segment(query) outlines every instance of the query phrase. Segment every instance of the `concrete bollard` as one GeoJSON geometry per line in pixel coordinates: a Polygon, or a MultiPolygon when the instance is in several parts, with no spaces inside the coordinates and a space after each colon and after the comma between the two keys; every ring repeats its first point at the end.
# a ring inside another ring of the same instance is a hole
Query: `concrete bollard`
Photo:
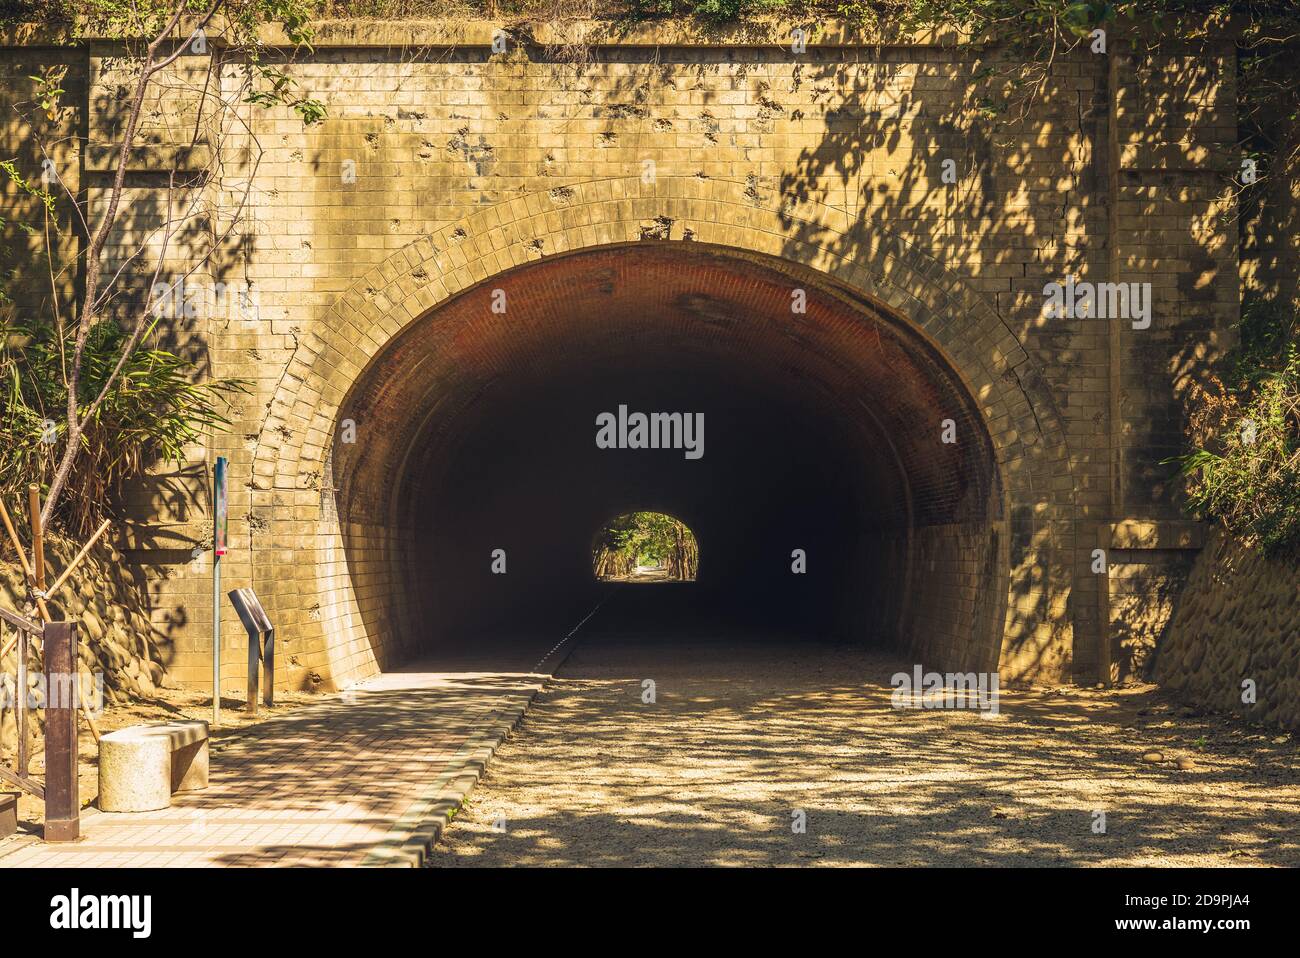
{"type": "Polygon", "coordinates": [[[143,729],[127,729],[105,735],[101,740],[99,754],[99,807],[102,811],[121,812],[137,812],[161,809],[170,806],[172,775],[170,744],[166,736],[142,734],[143,729]]]}
{"type": "Polygon", "coordinates": [[[102,811],[123,812],[149,811],[169,807],[172,792],[203,789],[208,785],[209,757],[208,724],[199,720],[128,728],[105,735],[100,743],[99,782],[99,807],[102,811]]]}

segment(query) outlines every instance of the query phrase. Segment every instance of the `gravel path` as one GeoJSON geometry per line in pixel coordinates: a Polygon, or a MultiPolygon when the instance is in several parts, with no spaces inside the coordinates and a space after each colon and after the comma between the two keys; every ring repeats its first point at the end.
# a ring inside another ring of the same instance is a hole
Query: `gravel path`
{"type": "Polygon", "coordinates": [[[1002,693],[998,717],[963,710],[892,710],[888,676],[911,665],[840,646],[634,635],[595,634],[582,641],[509,741],[503,745],[433,855],[432,866],[575,865],[1300,865],[1300,750],[1291,736],[1180,708],[1151,686],[1102,692],[1069,688],[1002,693]],[[656,702],[642,703],[644,679],[655,681],[656,702]],[[1094,811],[1105,811],[1105,834],[1094,833],[1094,811]],[[794,812],[806,814],[806,833],[794,831],[794,812]],[[1144,763],[1142,755],[1157,749],[1164,758],[1160,764],[1144,763]],[[1178,757],[1192,758],[1194,768],[1177,768],[1178,757]]]}

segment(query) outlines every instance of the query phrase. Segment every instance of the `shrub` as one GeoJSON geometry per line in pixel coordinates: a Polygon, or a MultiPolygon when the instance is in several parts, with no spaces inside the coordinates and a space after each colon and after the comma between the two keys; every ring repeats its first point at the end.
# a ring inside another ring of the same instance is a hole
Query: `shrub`
{"type": "MultiPolygon", "coordinates": [[[[168,350],[143,345],[131,352],[118,379],[87,424],[81,438],[82,450],[56,514],[65,532],[83,536],[94,530],[127,481],[141,475],[152,462],[182,458],[185,445],[202,439],[205,430],[228,424],[223,412],[231,394],[246,388],[241,380],[194,381],[195,371],[190,363],[168,350]]],[[[62,335],[51,325],[26,323],[20,319],[0,323],[0,494],[11,507],[25,499],[25,485],[34,481],[45,486],[66,441],[67,390],[64,373],[74,331],[66,329],[62,335]]],[[[121,355],[126,333],[117,321],[106,320],[94,326],[88,337],[77,399],[83,410],[100,391],[121,355]]]]}
{"type": "Polygon", "coordinates": [[[1224,378],[1212,377],[1207,386],[1198,388],[1191,397],[1189,430],[1196,451],[1180,459],[1190,507],[1198,517],[1218,519],[1235,535],[1257,542],[1266,553],[1300,555],[1300,348],[1295,311],[1268,300],[1249,298],[1244,302],[1239,342],[1224,378]]]}

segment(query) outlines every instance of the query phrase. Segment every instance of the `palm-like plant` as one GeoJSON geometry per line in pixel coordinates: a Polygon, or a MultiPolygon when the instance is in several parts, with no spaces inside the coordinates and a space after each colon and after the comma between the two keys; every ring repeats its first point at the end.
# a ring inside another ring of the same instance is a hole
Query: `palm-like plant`
{"type": "MultiPolygon", "coordinates": [[[[131,350],[120,372],[108,383],[119,361],[127,331],[117,321],[104,321],[93,327],[86,339],[81,378],[77,381],[77,408],[84,416],[77,457],[57,515],[67,533],[81,536],[93,530],[129,480],[141,475],[154,461],[183,459],[185,446],[201,439],[205,431],[229,424],[224,412],[232,395],[247,388],[242,380],[220,379],[196,382],[194,365],[172,352],[152,344],[131,350]],[[103,394],[103,400],[91,410],[92,399],[103,394]]],[[[30,325],[13,320],[0,327],[0,494],[14,502],[29,481],[47,484],[66,436],[62,411],[67,408],[67,389],[62,371],[71,347],[68,332],[61,337],[55,327],[30,325]]],[[[146,345],[153,341],[156,320],[144,338],[146,345]]]]}

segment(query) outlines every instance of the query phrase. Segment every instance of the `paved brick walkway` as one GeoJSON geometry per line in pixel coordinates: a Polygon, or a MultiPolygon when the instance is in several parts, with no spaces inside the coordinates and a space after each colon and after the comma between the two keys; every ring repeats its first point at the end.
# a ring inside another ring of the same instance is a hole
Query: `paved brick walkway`
{"type": "Polygon", "coordinates": [[[488,758],[521,716],[545,678],[532,672],[406,671],[381,675],[339,698],[266,721],[212,746],[210,787],[202,792],[178,793],[168,810],[135,814],[84,812],[82,820],[83,841],[67,845],[47,845],[30,836],[0,842],[0,867],[283,866],[420,865],[449,815],[476,781],[488,758]]]}

